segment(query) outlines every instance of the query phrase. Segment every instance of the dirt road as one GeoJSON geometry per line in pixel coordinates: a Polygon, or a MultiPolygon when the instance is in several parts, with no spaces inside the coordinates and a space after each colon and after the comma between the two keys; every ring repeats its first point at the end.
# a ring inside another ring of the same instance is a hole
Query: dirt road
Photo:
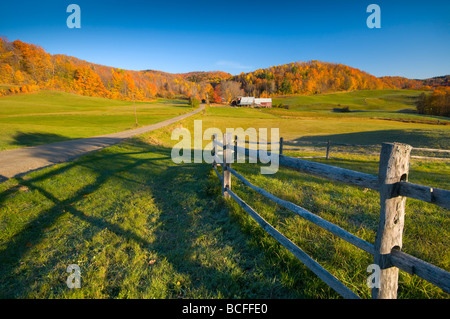
{"type": "Polygon", "coordinates": [[[0,183],[10,178],[41,168],[59,163],[68,161],[85,154],[94,151],[116,144],[125,139],[133,136],[158,129],[169,125],[203,111],[205,107],[202,104],[199,109],[193,111],[155,124],[131,130],[88,138],[78,139],[67,141],[4,151],[0,152],[0,183]]]}

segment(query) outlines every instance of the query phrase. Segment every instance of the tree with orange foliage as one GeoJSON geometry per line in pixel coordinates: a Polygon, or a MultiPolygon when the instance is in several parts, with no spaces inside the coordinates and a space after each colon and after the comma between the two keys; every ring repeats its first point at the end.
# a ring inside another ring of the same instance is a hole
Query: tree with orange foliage
{"type": "Polygon", "coordinates": [[[91,68],[87,66],[82,66],[84,67],[77,68],[75,72],[74,79],[75,79],[74,84],[75,89],[78,93],[87,95],[91,96],[108,97],[108,92],[104,86],[98,74],[94,72],[91,68]]]}
{"type": "Polygon", "coordinates": [[[417,104],[417,109],[419,113],[424,114],[442,116],[450,117],[450,87],[438,87],[430,94],[422,93],[419,97],[417,104]]]}
{"type": "Polygon", "coordinates": [[[221,94],[221,90],[220,85],[216,85],[214,88],[211,100],[212,100],[213,103],[221,103],[222,101],[221,94]]]}

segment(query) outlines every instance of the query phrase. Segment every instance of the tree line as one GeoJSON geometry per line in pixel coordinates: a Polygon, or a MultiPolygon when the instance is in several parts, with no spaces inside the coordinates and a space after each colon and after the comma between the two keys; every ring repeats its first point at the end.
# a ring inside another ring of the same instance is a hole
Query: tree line
{"type": "Polygon", "coordinates": [[[442,116],[450,117],[450,87],[439,87],[432,91],[434,92],[428,94],[424,92],[419,97],[417,103],[417,109],[418,113],[422,114],[442,116]]]}
{"type": "MultiPolygon", "coordinates": [[[[220,71],[202,72],[193,72],[181,74],[173,74],[154,70],[132,71],[95,64],[65,55],[51,55],[39,46],[25,43],[19,40],[11,42],[4,38],[0,38],[0,82],[4,88],[0,87],[0,95],[31,92],[41,89],[55,89],[84,95],[126,100],[148,100],[156,98],[172,98],[179,97],[210,101],[216,103],[229,103],[238,96],[270,97],[279,95],[300,94],[306,95],[345,91],[380,89],[418,89],[431,90],[434,84],[448,83],[441,79],[434,81],[413,80],[400,77],[376,77],[358,69],[341,64],[316,61],[298,62],[275,66],[233,76],[228,73],[220,71]]],[[[435,96],[441,96],[438,91],[435,96]]]]}
{"type": "Polygon", "coordinates": [[[11,42],[4,38],[0,38],[0,84],[8,84],[10,88],[0,90],[0,95],[35,91],[40,88],[60,90],[84,95],[126,100],[147,100],[157,98],[194,97],[198,99],[206,99],[213,91],[213,85],[232,75],[222,72],[195,72],[188,74],[172,74],[159,71],[148,70],[142,71],[132,71],[95,64],[65,55],[51,55],[37,45],[25,43],[19,40],[11,42]]]}

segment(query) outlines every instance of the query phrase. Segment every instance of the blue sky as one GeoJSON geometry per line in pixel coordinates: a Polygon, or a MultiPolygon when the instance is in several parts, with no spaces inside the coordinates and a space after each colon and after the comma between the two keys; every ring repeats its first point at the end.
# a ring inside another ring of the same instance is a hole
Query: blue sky
{"type": "Polygon", "coordinates": [[[296,61],[317,60],[347,64],[377,76],[396,75],[412,78],[422,78],[450,74],[450,1],[380,1],[376,0],[318,1],[248,1],[222,0],[196,1],[102,1],[66,0],[44,1],[3,1],[0,5],[0,35],[39,45],[52,54],[67,54],[90,62],[132,70],[152,69],[175,73],[194,71],[222,70],[234,74],[296,61]],[[71,2],[81,6],[81,29],[69,29],[66,25],[66,8],[71,2]],[[381,7],[381,29],[369,29],[366,24],[367,14],[366,9],[373,2],[381,7]]]}

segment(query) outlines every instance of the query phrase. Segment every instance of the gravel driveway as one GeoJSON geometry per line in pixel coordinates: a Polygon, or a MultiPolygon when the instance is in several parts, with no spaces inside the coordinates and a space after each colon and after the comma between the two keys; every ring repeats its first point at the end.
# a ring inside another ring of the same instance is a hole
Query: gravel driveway
{"type": "Polygon", "coordinates": [[[116,144],[125,139],[133,136],[158,129],[169,125],[198,113],[204,110],[205,106],[201,105],[199,109],[193,111],[155,124],[135,129],[116,133],[87,138],[78,139],[36,146],[3,151],[0,154],[0,182],[1,182],[28,172],[58,163],[69,161],[84,154],[94,151],[116,144]]]}

